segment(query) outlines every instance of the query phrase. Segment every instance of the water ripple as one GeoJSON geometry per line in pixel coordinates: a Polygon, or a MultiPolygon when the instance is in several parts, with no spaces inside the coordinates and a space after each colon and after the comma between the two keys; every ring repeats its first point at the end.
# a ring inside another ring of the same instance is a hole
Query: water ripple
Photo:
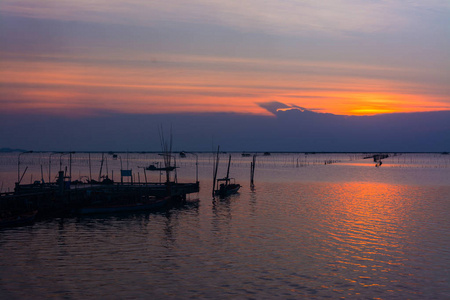
{"type": "Polygon", "coordinates": [[[223,200],[211,201],[209,181],[202,188],[199,204],[174,209],[163,213],[144,213],[59,219],[38,222],[34,225],[0,231],[0,298],[11,299],[96,299],[100,298],[117,299],[141,298],[170,299],[198,298],[205,299],[341,298],[422,299],[448,299],[448,274],[447,267],[450,263],[450,224],[447,214],[450,209],[450,186],[423,186],[361,181],[356,180],[349,182],[329,182],[277,181],[258,183],[255,191],[243,186],[239,195],[223,200]]]}

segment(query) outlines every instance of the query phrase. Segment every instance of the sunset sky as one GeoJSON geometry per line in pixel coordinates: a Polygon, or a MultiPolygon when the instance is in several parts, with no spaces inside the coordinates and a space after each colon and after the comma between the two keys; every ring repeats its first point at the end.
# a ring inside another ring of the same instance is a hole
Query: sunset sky
{"type": "Polygon", "coordinates": [[[272,115],[260,104],[277,101],[291,107],[302,107],[312,111],[344,115],[367,115],[385,113],[450,110],[450,4],[449,0],[405,1],[314,0],[292,1],[276,0],[260,1],[173,0],[157,1],[133,0],[0,0],[0,102],[2,113],[12,115],[42,114],[72,117],[93,116],[107,112],[134,114],[230,112],[258,115],[272,115]]]}

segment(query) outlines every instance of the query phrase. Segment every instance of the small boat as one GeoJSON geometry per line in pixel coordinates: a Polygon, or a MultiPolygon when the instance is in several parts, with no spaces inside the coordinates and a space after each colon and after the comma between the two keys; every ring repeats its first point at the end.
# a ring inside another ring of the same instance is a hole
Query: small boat
{"type": "Polygon", "coordinates": [[[89,205],[78,209],[74,212],[81,214],[96,214],[115,213],[119,212],[142,211],[147,211],[156,210],[161,208],[165,206],[168,202],[169,198],[154,198],[149,200],[132,203],[100,203],[89,205]]]}
{"type": "Polygon", "coordinates": [[[242,185],[234,183],[234,178],[226,178],[228,177],[220,179],[217,180],[217,184],[219,188],[214,192],[216,196],[222,197],[226,197],[233,194],[237,193],[241,186],[242,185]]]}
{"type": "MultiPolygon", "coordinates": [[[[114,181],[106,176],[102,176],[103,180],[99,181],[93,180],[95,179],[89,180],[88,178],[87,183],[92,184],[112,185],[114,184],[114,181]]],[[[71,184],[79,184],[79,181],[74,181],[76,182],[72,182],[71,184]]]]}
{"type": "Polygon", "coordinates": [[[156,167],[155,165],[151,165],[147,167],[144,169],[151,171],[172,171],[176,169],[178,167],[173,166],[167,167],[156,167]]]}
{"type": "Polygon", "coordinates": [[[250,154],[248,153],[242,153],[242,157],[250,157],[250,154]]]}
{"type": "Polygon", "coordinates": [[[33,211],[25,212],[21,213],[9,214],[4,213],[0,218],[0,228],[13,227],[28,225],[33,223],[37,214],[37,210],[33,211]]]}
{"type": "Polygon", "coordinates": [[[219,158],[217,157],[216,166],[214,172],[215,174],[213,192],[213,196],[226,197],[233,194],[237,193],[241,186],[240,184],[236,184],[234,178],[230,178],[229,175],[231,160],[231,154],[229,157],[227,172],[226,177],[219,179],[215,180],[217,172],[219,158]],[[216,189],[216,185],[217,187],[219,189],[216,189]]]}

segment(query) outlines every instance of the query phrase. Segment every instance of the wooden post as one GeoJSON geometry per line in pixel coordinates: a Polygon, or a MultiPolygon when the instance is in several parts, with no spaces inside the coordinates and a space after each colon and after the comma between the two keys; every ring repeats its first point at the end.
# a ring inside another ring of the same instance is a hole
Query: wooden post
{"type": "Polygon", "coordinates": [[[90,153],[88,153],[89,165],[89,176],[90,174],[89,179],[89,180],[92,185],[92,175],[91,162],[91,158],[90,153]]]}
{"type": "Polygon", "coordinates": [[[101,177],[102,171],[104,160],[104,153],[102,153],[102,157],[100,169],[98,179],[99,183],[101,181],[101,177]]]}
{"type": "Polygon", "coordinates": [[[69,169],[70,167],[69,172],[70,181],[72,181],[72,152],[70,152],[69,155],[69,169]]]}
{"type": "Polygon", "coordinates": [[[253,155],[253,159],[251,163],[251,175],[250,181],[252,188],[254,185],[254,175],[255,169],[256,159],[256,155],[257,154],[253,155]]]}
{"type": "Polygon", "coordinates": [[[218,168],[219,160],[219,152],[220,146],[218,146],[216,158],[214,162],[215,162],[213,170],[213,188],[212,195],[214,198],[214,192],[216,188],[216,181],[218,168]]]}

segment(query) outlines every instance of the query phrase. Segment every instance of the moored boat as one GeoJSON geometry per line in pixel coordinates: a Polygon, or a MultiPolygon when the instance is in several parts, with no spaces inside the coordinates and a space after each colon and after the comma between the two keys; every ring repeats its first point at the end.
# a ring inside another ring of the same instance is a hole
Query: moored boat
{"type": "Polygon", "coordinates": [[[240,184],[232,183],[231,184],[232,179],[234,182],[234,178],[224,178],[222,179],[218,179],[217,182],[219,188],[214,192],[216,196],[225,197],[237,193],[241,186],[240,184]]]}
{"type": "Polygon", "coordinates": [[[150,165],[144,169],[147,169],[145,170],[154,171],[173,171],[178,167],[174,166],[162,167],[157,167],[154,165],[150,165]]]}
{"type": "Polygon", "coordinates": [[[231,156],[230,154],[229,158],[226,177],[219,179],[215,179],[217,174],[218,164],[219,158],[217,153],[216,163],[214,173],[215,173],[214,177],[213,196],[226,197],[233,194],[237,193],[241,186],[240,184],[235,183],[235,179],[229,177],[230,166],[231,162],[231,156]],[[217,190],[216,188],[217,185],[217,190]]]}

